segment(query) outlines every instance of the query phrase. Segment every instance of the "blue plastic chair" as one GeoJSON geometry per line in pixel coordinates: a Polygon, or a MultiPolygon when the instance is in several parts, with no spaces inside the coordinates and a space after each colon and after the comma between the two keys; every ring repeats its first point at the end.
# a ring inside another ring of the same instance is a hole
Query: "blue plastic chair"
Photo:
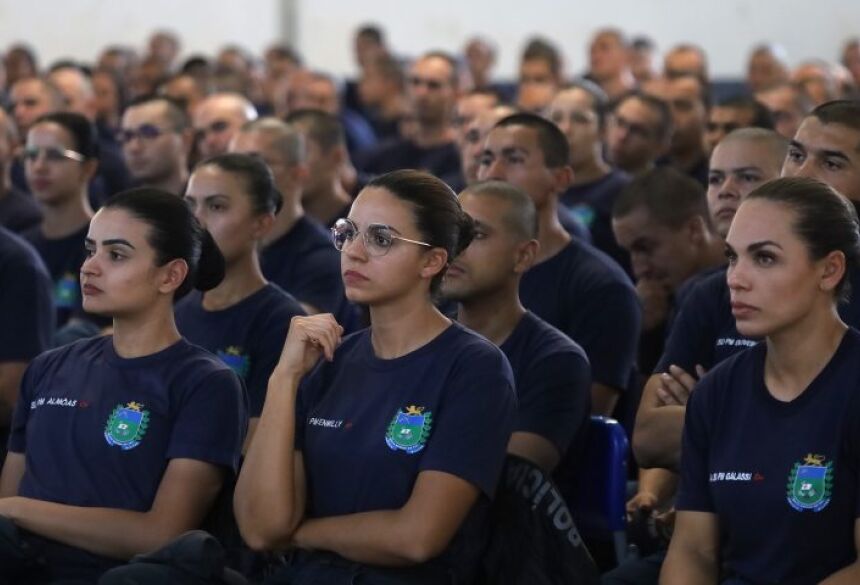
{"type": "Polygon", "coordinates": [[[591,415],[584,452],[572,474],[573,482],[568,499],[569,505],[577,527],[585,540],[611,542],[614,548],[616,563],[621,564],[627,556],[626,521],[627,477],[627,466],[629,443],[623,428],[615,419],[591,415]]]}

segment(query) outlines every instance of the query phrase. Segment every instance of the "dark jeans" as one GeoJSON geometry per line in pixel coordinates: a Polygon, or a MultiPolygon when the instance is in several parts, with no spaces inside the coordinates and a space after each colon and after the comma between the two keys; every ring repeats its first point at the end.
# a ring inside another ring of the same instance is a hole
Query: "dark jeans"
{"type": "Polygon", "coordinates": [[[275,570],[271,576],[264,581],[264,585],[457,585],[453,576],[443,569],[426,566],[398,569],[373,568],[346,560],[334,554],[323,552],[294,551],[288,555],[283,565],[275,570]]]}

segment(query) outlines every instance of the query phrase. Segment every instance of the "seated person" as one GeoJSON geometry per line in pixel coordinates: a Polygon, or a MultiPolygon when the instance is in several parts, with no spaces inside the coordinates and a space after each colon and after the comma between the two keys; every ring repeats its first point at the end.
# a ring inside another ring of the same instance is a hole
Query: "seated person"
{"type": "Polygon", "coordinates": [[[258,157],[231,153],[204,160],[195,169],[190,178],[185,200],[203,227],[210,232],[225,259],[225,276],[218,286],[206,292],[193,291],[176,304],[175,312],[178,331],[189,341],[211,351],[234,370],[244,381],[249,394],[250,410],[249,432],[246,441],[250,441],[263,405],[267,382],[278,359],[292,316],[306,314],[298,302],[281,288],[265,279],[260,268],[258,245],[272,225],[281,201],[268,168],[258,157]]]}
{"type": "Polygon", "coordinates": [[[774,180],[750,193],[738,209],[727,236],[728,286],[739,333],[765,341],[732,356],[705,375],[690,398],[684,431],[676,527],[661,574],[661,584],[774,583],[854,583],[860,581],[858,501],[860,486],[856,470],[860,464],[860,405],[857,385],[860,374],[860,332],[846,325],[836,312],[839,297],[846,291],[848,270],[860,261],[860,235],[856,211],[843,197],[819,181],[803,177],[774,180]]]}
{"type": "Polygon", "coordinates": [[[774,129],[773,116],[766,106],[751,97],[745,96],[735,96],[720,101],[712,106],[708,112],[708,117],[704,137],[705,149],[709,157],[718,143],[729,133],[739,128],[754,127],[769,129],[774,129]]]}
{"type": "Polygon", "coordinates": [[[538,251],[536,210],[530,198],[515,186],[498,181],[489,181],[471,186],[460,194],[462,208],[476,221],[475,239],[451,265],[446,273],[442,289],[443,296],[459,303],[458,321],[498,345],[510,361],[516,384],[518,407],[516,422],[507,452],[527,458],[548,473],[552,472],[566,453],[581,454],[590,410],[590,369],[583,350],[558,330],[523,308],[518,295],[520,277],[533,263],[538,251]]]}
{"type": "Polygon", "coordinates": [[[350,300],[369,306],[371,327],[347,337],[332,315],[294,316],[280,360],[271,378],[262,415],[235,488],[234,508],[241,534],[253,550],[294,550],[267,583],[311,584],[380,578],[395,583],[472,583],[486,542],[487,510],[493,496],[513,426],[516,405],[510,366],[501,351],[482,337],[449,320],[437,310],[432,301],[448,265],[472,240],[474,225],[446,184],[426,173],[408,170],[385,174],[364,187],[347,217],[333,228],[334,245],[341,250],[346,290],[350,300]]]}
{"type": "Polygon", "coordinates": [[[200,527],[227,477],[237,469],[247,424],[246,401],[240,379],[216,357],[182,339],[174,324],[173,301],[193,288],[210,289],[219,283],[224,271],[223,257],[180,198],[154,189],[139,189],[117,195],[94,216],[86,238],[87,258],[81,269],[84,310],[113,317],[113,335],[83,340],[43,354],[32,361],[24,375],[12,424],[9,451],[0,479],[0,522],[4,524],[0,574],[27,583],[66,581],[95,582],[104,571],[123,564],[136,555],[158,549],[187,531],[200,527]]]}

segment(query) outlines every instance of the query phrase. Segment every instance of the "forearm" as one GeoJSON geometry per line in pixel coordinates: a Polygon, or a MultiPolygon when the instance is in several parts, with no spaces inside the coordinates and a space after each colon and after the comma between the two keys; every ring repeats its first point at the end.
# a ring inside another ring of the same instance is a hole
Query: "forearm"
{"type": "Polygon", "coordinates": [[[678,484],[678,476],[673,472],[666,469],[658,468],[651,468],[649,469],[640,469],[639,476],[639,485],[638,490],[641,492],[647,492],[651,494],[655,497],[657,502],[656,506],[658,509],[666,506],[676,492],[678,484]]]}
{"type": "Polygon", "coordinates": [[[26,362],[5,362],[0,364],[0,427],[9,427],[14,409],[18,396],[20,384],[27,364],[26,362]]]}
{"type": "Polygon", "coordinates": [[[313,550],[318,549],[334,552],[345,558],[356,562],[382,566],[408,566],[428,560],[428,553],[420,544],[421,536],[419,526],[408,527],[400,520],[401,512],[396,510],[370,512],[341,516],[307,520],[300,525],[294,536],[294,544],[299,547],[313,550]]]}
{"type": "Polygon", "coordinates": [[[822,585],[854,585],[860,582],[860,560],[859,560],[831,575],[820,583],[822,585]]]}
{"type": "Polygon", "coordinates": [[[659,582],[660,585],[717,585],[719,576],[718,564],[715,557],[699,553],[683,546],[672,546],[676,543],[673,540],[662,566],[659,582]]]}
{"type": "Polygon", "coordinates": [[[639,465],[646,468],[660,467],[675,471],[679,464],[685,413],[685,406],[660,406],[656,397],[656,390],[660,383],[658,376],[652,376],[646,384],[637,414],[633,436],[633,451],[639,465]]]}
{"type": "Polygon", "coordinates": [[[247,453],[235,490],[234,499],[234,512],[243,536],[251,547],[257,549],[271,549],[286,546],[292,533],[300,521],[303,513],[303,493],[296,489],[295,468],[295,403],[299,379],[295,376],[285,375],[275,372],[269,382],[265,404],[247,453]]]}
{"type": "Polygon", "coordinates": [[[154,517],[148,513],[106,508],[95,508],[72,506],[20,497],[0,500],[2,514],[8,517],[17,525],[38,535],[100,555],[126,560],[135,555],[156,550],[180,535],[181,531],[171,530],[165,522],[156,522],[154,517]]]}
{"type": "Polygon", "coordinates": [[[595,382],[591,386],[591,415],[611,417],[619,398],[620,394],[619,390],[603,384],[595,382]]]}

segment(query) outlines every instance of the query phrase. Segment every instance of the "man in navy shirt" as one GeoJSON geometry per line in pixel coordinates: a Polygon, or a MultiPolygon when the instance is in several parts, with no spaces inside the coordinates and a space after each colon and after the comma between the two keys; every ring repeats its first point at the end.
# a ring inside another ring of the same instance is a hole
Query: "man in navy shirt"
{"type": "MultiPolygon", "coordinates": [[[[16,233],[21,233],[33,228],[41,222],[41,212],[34,198],[27,193],[13,186],[8,186],[5,181],[0,181],[0,225],[16,233]]],[[[14,125],[7,112],[0,107],[0,176],[5,177],[7,171],[15,162],[13,154],[18,138],[14,125]]]]}
{"type": "Polygon", "coordinates": [[[498,181],[490,181],[467,188],[459,197],[463,208],[476,222],[476,236],[468,248],[456,258],[446,273],[442,291],[446,297],[459,302],[458,321],[481,334],[500,347],[511,363],[518,397],[518,415],[507,451],[530,460],[548,472],[553,470],[570,447],[573,452],[579,453],[590,410],[590,370],[584,351],[558,330],[523,308],[518,291],[521,277],[533,262],[538,252],[536,211],[532,200],[517,187],[498,181]]]}
{"type": "Polygon", "coordinates": [[[343,187],[342,172],[345,167],[351,165],[346,145],[343,127],[337,117],[321,110],[304,109],[291,112],[285,120],[303,136],[306,149],[308,175],[302,190],[302,206],[307,214],[325,227],[331,227],[336,220],[347,216],[353,200],[343,187]]]}
{"type": "Polygon", "coordinates": [[[219,92],[206,97],[194,110],[193,121],[200,157],[203,159],[227,152],[230,142],[244,124],[257,118],[257,111],[253,104],[245,97],[237,93],[219,92]]]}
{"type": "Polygon", "coordinates": [[[345,297],[340,270],[340,254],[334,247],[325,228],[306,215],[302,206],[302,186],[307,179],[306,148],[302,136],[297,129],[275,118],[260,118],[243,126],[230,145],[231,152],[260,155],[272,170],[276,185],[283,198],[283,204],[265,241],[261,256],[261,267],[266,278],[294,296],[308,313],[331,312],[348,331],[355,328],[356,310],[345,297]]]}
{"type": "Polygon", "coordinates": [[[500,121],[487,137],[478,174],[479,179],[501,179],[519,187],[532,198],[538,212],[540,249],[535,265],[523,275],[519,294],[525,307],[566,334],[584,349],[591,363],[592,379],[591,394],[592,414],[611,415],[622,391],[628,388],[633,377],[641,314],[636,292],[626,274],[605,254],[571,237],[558,220],[558,196],[570,185],[569,148],[566,138],[552,122],[531,114],[515,114],[500,121]]]}
{"type": "Polygon", "coordinates": [[[671,168],[656,168],[637,177],[622,190],[613,208],[613,227],[617,241],[630,255],[638,295],[643,306],[643,320],[640,340],[639,363],[641,371],[651,372],[662,352],[663,341],[676,301],[680,300],[682,288],[698,275],[724,264],[724,244],[722,239],[712,228],[704,189],[694,180],[671,168]]]}
{"type": "Polygon", "coordinates": [[[413,64],[408,77],[408,97],[417,122],[417,131],[414,136],[384,143],[356,158],[356,165],[360,171],[372,176],[403,168],[411,168],[428,171],[454,187],[462,182],[458,150],[454,141],[454,130],[451,125],[452,113],[455,105],[458,81],[456,61],[443,52],[430,52],[421,57],[413,64]]]}
{"type": "Polygon", "coordinates": [[[667,104],[660,98],[634,90],[620,97],[611,107],[607,120],[606,138],[609,161],[616,167],[631,175],[639,174],[654,167],[658,158],[667,151],[672,130],[671,112],[667,104]]]}
{"type": "Polygon", "coordinates": [[[52,281],[44,264],[36,251],[22,239],[0,226],[0,324],[0,414],[0,435],[8,428],[21,379],[28,363],[39,354],[49,349],[55,323],[55,313],[52,296],[52,281]]]}
{"type": "Polygon", "coordinates": [[[699,181],[703,186],[707,186],[708,156],[705,151],[704,136],[709,104],[708,90],[702,78],[692,74],[683,74],[666,80],[660,87],[660,95],[670,106],[673,127],[668,154],[661,162],[671,165],[699,181]]]}

